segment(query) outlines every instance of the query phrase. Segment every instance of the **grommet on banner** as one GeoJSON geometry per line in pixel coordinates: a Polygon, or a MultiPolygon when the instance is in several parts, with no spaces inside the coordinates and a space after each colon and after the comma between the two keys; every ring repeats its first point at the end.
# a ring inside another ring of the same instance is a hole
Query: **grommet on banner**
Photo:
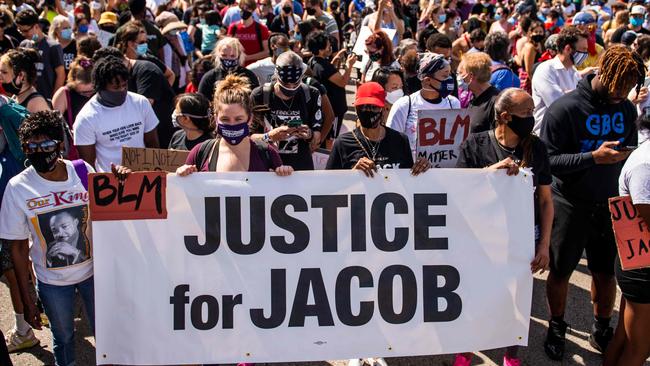
{"type": "Polygon", "coordinates": [[[392,351],[392,347],[390,345],[388,348],[389,351],[392,351]]]}
{"type": "Polygon", "coordinates": [[[102,355],[103,358],[107,358],[107,355],[105,354],[102,355]]]}
{"type": "Polygon", "coordinates": [[[249,180],[249,178],[245,178],[245,181],[248,182],[249,180]]]}
{"type": "Polygon", "coordinates": [[[247,357],[250,357],[251,355],[248,351],[246,354],[247,357]]]}
{"type": "Polygon", "coordinates": [[[389,180],[389,177],[388,176],[384,176],[385,180],[389,180]]]}

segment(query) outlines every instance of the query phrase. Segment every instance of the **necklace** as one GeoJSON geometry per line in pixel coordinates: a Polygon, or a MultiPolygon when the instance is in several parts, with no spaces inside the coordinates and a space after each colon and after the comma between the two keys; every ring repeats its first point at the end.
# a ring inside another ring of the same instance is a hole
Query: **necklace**
{"type": "Polygon", "coordinates": [[[497,140],[498,146],[504,151],[510,154],[510,155],[514,155],[516,150],[516,147],[512,149],[510,149],[503,145],[497,140]]]}
{"type": "Polygon", "coordinates": [[[353,135],[358,144],[362,149],[368,158],[369,158],[374,162],[376,162],[378,152],[383,138],[377,142],[373,144],[361,130],[360,127],[353,132],[353,135]],[[363,137],[366,145],[371,152],[370,154],[357,135],[356,131],[359,131],[363,137]]]}

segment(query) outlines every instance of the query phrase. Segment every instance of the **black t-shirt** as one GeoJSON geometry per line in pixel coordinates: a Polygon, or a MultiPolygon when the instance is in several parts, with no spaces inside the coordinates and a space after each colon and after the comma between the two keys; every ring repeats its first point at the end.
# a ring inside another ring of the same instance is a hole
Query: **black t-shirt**
{"type": "Polygon", "coordinates": [[[477,97],[472,100],[468,108],[468,110],[470,117],[470,132],[478,132],[487,131],[494,128],[495,120],[494,104],[497,96],[499,94],[499,90],[492,86],[491,86],[477,97]]]}
{"type": "MultiPolygon", "coordinates": [[[[320,131],[323,119],[322,112],[321,96],[319,90],[313,87],[308,87],[309,93],[309,102],[305,102],[306,96],[301,87],[296,93],[294,97],[289,100],[283,100],[275,95],[273,91],[273,83],[271,83],[271,88],[269,95],[269,111],[264,115],[265,123],[270,128],[275,128],[280,126],[287,125],[292,121],[300,120],[302,124],[308,125],[314,131],[320,131]]],[[[278,149],[284,165],[290,165],[296,170],[312,170],[314,169],[309,142],[305,140],[292,138],[287,141],[282,141],[278,142],[278,149]]],[[[264,86],[255,88],[251,95],[254,105],[264,105],[264,86]]]]}
{"type": "Polygon", "coordinates": [[[324,85],[333,108],[335,116],[342,118],[347,111],[347,103],[345,89],[331,82],[329,78],[339,71],[326,59],[319,57],[314,57],[310,60],[309,65],[312,70],[314,79],[315,78],[324,85]]]}
{"type": "Polygon", "coordinates": [[[471,10],[471,14],[474,15],[487,14],[491,17],[495,12],[495,8],[493,4],[489,4],[488,6],[484,6],[484,5],[480,3],[476,3],[472,8],[471,10]]]}
{"type": "Polygon", "coordinates": [[[77,49],[76,42],[77,41],[73,40],[64,48],[63,49],[63,58],[64,66],[66,73],[67,74],[70,68],[70,65],[75,58],[77,54],[77,49]]]}
{"type": "Polygon", "coordinates": [[[0,41],[0,54],[3,54],[10,50],[15,48],[19,43],[12,37],[5,34],[0,41]]]}
{"type": "MultiPolygon", "coordinates": [[[[488,130],[477,133],[471,133],[466,140],[461,146],[456,168],[482,168],[490,166],[502,160],[507,157],[523,161],[524,153],[521,143],[517,146],[513,155],[500,147],[496,147],[491,141],[488,130]]],[[[531,160],[527,165],[532,169],[534,186],[543,185],[551,185],[552,179],[549,157],[544,143],[538,138],[533,136],[531,160]]],[[[538,200],[535,200],[535,222],[539,224],[539,211],[538,200]]]]}
{"type": "Polygon", "coordinates": [[[372,153],[374,145],[377,152],[374,161],[378,168],[383,169],[410,169],[413,165],[413,159],[408,138],[404,134],[387,127],[385,127],[386,131],[385,137],[379,142],[368,142],[358,128],[339,136],[334,143],[325,169],[352,169],[362,157],[367,157],[373,160],[372,153]]]}
{"type": "Polygon", "coordinates": [[[419,33],[418,38],[418,47],[420,51],[425,51],[426,49],[426,44],[430,36],[439,33],[439,32],[435,27],[433,24],[430,23],[419,33]]]}
{"type": "Polygon", "coordinates": [[[152,106],[159,121],[157,129],[158,133],[160,146],[167,146],[174,131],[171,121],[171,115],[174,107],[173,105],[174,93],[159,67],[155,64],[151,62],[143,60],[136,60],[131,70],[131,76],[129,80],[129,91],[135,92],[155,101],[152,106]]]}
{"type": "Polygon", "coordinates": [[[36,44],[37,50],[41,57],[41,61],[36,63],[37,75],[37,89],[46,99],[50,99],[53,95],[54,89],[54,84],[56,80],[56,70],[59,66],[63,66],[63,60],[62,49],[59,43],[48,38],[49,37],[45,37],[36,44]]]}
{"type": "MultiPolygon", "coordinates": [[[[224,72],[221,68],[215,68],[205,73],[200,82],[198,88],[198,92],[203,95],[211,101],[213,100],[214,92],[217,82],[224,79],[228,74],[224,72]]],[[[259,86],[259,81],[256,75],[251,71],[246,68],[239,66],[233,73],[244,77],[248,79],[250,84],[251,90],[259,86]]]]}
{"type": "Polygon", "coordinates": [[[269,30],[272,32],[277,33],[282,33],[288,35],[290,34],[288,33],[294,29],[290,29],[289,22],[289,17],[281,16],[276,16],[270,24],[269,30]]]}
{"type": "MultiPolygon", "coordinates": [[[[72,88],[68,88],[70,97],[71,106],[68,106],[69,108],[71,107],[72,121],[70,121],[70,126],[72,126],[77,115],[83,107],[88,101],[92,97],[85,96],[79,93],[72,88]]],[[[67,110],[63,117],[68,118],[67,110]]]]}
{"type": "Polygon", "coordinates": [[[213,138],[210,134],[206,133],[194,140],[188,140],[185,131],[181,129],[175,132],[172,137],[170,142],[168,148],[171,149],[186,151],[190,151],[196,146],[205,141],[209,140],[213,138]]]}

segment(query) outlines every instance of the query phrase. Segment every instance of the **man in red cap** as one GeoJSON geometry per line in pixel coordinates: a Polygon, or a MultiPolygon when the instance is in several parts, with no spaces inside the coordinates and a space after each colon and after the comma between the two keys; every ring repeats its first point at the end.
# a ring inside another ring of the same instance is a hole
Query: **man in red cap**
{"type": "Polygon", "coordinates": [[[419,158],[414,164],[408,139],[405,135],[383,125],[386,92],[380,84],[375,82],[367,82],[358,87],[354,104],[358,118],[357,126],[354,130],[341,135],[337,139],[334,144],[327,164],[326,169],[355,169],[362,170],[366,176],[373,177],[379,168],[384,169],[411,169],[412,174],[417,175],[429,169],[431,165],[427,159],[419,158]]]}

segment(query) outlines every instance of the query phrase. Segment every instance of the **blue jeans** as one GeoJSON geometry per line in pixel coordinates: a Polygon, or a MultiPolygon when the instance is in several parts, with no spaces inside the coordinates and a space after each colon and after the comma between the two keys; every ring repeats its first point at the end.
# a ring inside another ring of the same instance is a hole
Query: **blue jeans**
{"type": "Polygon", "coordinates": [[[74,312],[75,289],[80,293],[91,328],[94,334],[94,286],[93,277],[91,277],[80,283],[74,285],[62,286],[51,285],[38,281],[37,288],[38,294],[43,304],[45,312],[49,320],[53,338],[53,347],[55,362],[56,366],[73,366],[75,362],[74,337],[74,312]]]}

